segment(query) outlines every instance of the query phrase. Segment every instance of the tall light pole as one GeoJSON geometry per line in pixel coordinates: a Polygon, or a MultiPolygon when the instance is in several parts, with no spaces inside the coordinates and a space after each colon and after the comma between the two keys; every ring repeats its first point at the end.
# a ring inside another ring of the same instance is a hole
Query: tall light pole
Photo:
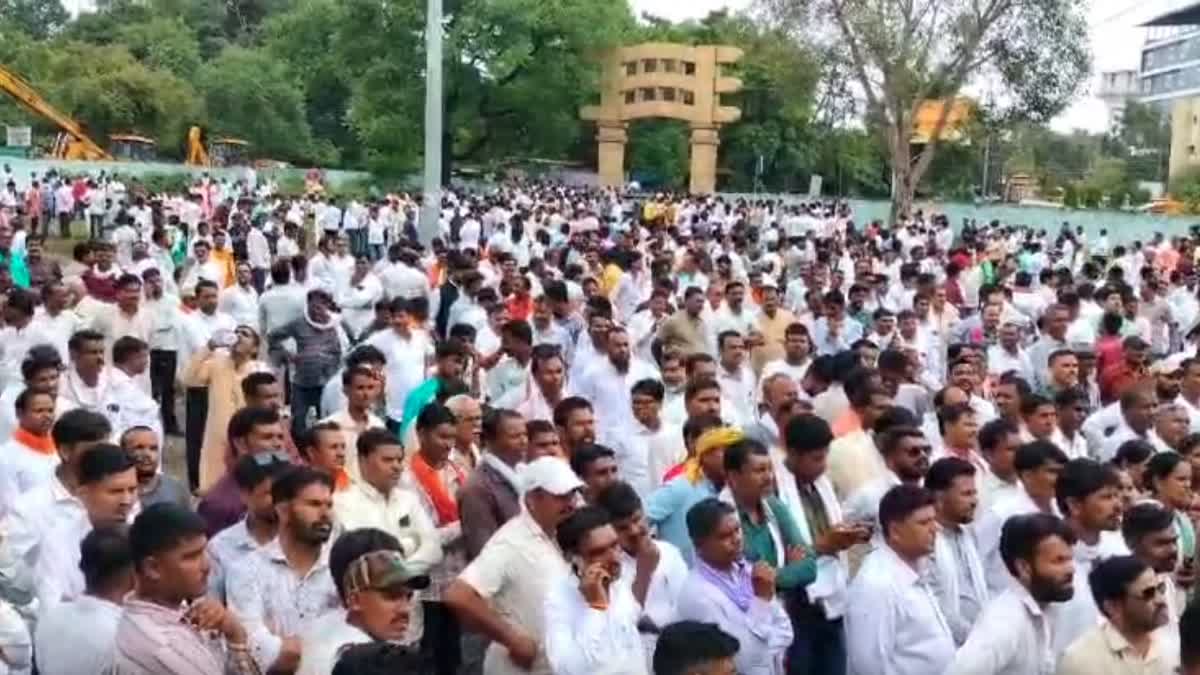
{"type": "Polygon", "coordinates": [[[442,94],[443,0],[427,0],[427,21],[425,33],[426,54],[424,130],[424,156],[423,203],[420,215],[419,234],[422,243],[426,245],[438,234],[441,203],[443,105],[442,94]]]}

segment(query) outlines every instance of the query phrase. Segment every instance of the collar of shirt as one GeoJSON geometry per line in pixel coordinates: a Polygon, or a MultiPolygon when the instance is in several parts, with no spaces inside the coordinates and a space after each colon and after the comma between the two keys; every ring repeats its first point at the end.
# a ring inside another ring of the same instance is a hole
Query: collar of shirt
{"type": "MultiPolygon", "coordinates": [[[[263,547],[264,554],[273,563],[285,566],[290,568],[290,564],[286,557],[281,546],[280,539],[277,537],[268,544],[263,547]]],[[[331,546],[331,542],[326,542],[321,548],[317,560],[304,576],[305,580],[329,569],[329,554],[331,546]]]]}

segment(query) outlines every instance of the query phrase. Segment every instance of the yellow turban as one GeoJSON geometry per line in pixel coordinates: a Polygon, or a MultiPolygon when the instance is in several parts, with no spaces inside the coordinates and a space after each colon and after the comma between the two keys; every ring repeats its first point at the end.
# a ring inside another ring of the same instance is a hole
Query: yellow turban
{"type": "Polygon", "coordinates": [[[701,467],[701,460],[703,456],[712,451],[724,448],[740,441],[745,437],[738,427],[725,426],[711,429],[703,434],[698,438],[693,456],[685,462],[684,474],[693,485],[698,483],[704,478],[701,467]]]}

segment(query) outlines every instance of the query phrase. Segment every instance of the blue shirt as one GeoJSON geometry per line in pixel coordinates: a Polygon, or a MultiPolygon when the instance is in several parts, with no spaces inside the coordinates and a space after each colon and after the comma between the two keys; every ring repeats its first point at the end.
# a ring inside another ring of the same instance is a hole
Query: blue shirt
{"type": "Polygon", "coordinates": [[[687,529],[686,516],[692,506],[709,497],[716,497],[718,492],[715,486],[707,479],[693,485],[686,476],[679,476],[658,488],[645,503],[645,514],[651,525],[655,527],[660,538],[674,545],[680,552],[690,567],[693,561],[694,553],[693,545],[687,529]]]}

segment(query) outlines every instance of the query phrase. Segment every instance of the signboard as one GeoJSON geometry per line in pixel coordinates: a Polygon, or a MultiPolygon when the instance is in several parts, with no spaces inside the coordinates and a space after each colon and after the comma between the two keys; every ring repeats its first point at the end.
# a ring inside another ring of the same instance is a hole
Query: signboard
{"type": "Polygon", "coordinates": [[[808,193],[809,196],[818,197],[821,195],[823,177],[818,174],[813,174],[810,178],[810,183],[808,193]]]}
{"type": "Polygon", "coordinates": [[[6,145],[12,147],[28,147],[32,145],[32,135],[30,126],[6,126],[6,145]]]}

